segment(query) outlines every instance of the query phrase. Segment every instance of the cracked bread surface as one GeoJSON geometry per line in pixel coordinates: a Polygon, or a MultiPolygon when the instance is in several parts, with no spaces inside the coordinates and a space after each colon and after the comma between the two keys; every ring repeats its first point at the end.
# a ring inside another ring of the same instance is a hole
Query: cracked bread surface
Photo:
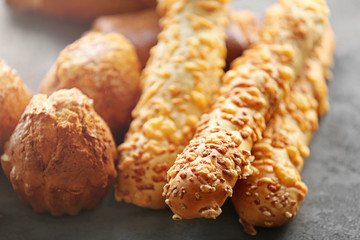
{"type": "Polygon", "coordinates": [[[5,147],[5,152],[0,159],[5,174],[9,179],[13,188],[25,204],[31,206],[36,213],[49,212],[55,216],[65,215],[77,215],[81,209],[93,209],[103,197],[114,181],[116,176],[115,163],[117,155],[116,146],[109,128],[104,121],[93,109],[92,100],[74,88],[69,90],[59,90],[47,98],[45,94],[38,94],[33,97],[22,116],[13,134],[5,147]]]}

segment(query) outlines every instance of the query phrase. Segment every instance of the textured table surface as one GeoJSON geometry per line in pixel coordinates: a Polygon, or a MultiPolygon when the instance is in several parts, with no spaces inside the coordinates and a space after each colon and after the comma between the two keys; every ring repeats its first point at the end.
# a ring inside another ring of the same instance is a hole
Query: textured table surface
{"type": "MultiPolygon", "coordinates": [[[[311,156],[307,159],[302,176],[304,181],[309,186],[309,191],[296,218],[288,226],[272,229],[259,229],[257,237],[246,236],[237,220],[237,216],[229,202],[224,206],[222,215],[216,221],[202,219],[173,222],[170,210],[156,211],[144,209],[131,205],[116,202],[113,197],[113,191],[109,193],[96,210],[83,212],[78,217],[66,217],[54,218],[47,214],[38,215],[20,202],[4,175],[0,172],[0,239],[170,239],[326,239],[360,239],[360,93],[360,43],[358,39],[360,32],[360,0],[328,0],[331,11],[331,21],[337,37],[337,48],[332,80],[329,85],[331,111],[320,121],[320,128],[311,144],[311,156]]],[[[0,1],[0,57],[16,70],[33,92],[36,92],[41,81],[61,50],[68,44],[75,40],[90,27],[86,24],[75,24],[32,14],[15,13],[6,8],[4,1],[0,1]]],[[[237,0],[233,7],[254,10],[261,16],[265,8],[275,2],[274,0],[259,0],[253,1],[237,0]]]]}

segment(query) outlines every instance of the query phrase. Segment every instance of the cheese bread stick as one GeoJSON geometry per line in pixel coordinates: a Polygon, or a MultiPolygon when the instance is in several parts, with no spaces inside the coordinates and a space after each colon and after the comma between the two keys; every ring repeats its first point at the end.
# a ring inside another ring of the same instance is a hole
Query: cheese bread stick
{"type": "Polygon", "coordinates": [[[250,152],[254,143],[260,140],[267,121],[280,102],[288,92],[298,73],[302,68],[306,59],[325,31],[328,9],[324,1],[320,0],[280,0],[278,4],[267,11],[264,28],[260,35],[260,41],[244,53],[243,57],[236,59],[231,70],[224,76],[219,96],[216,100],[209,114],[203,115],[193,139],[183,152],[179,155],[175,163],[168,172],[168,183],[164,188],[164,194],[167,203],[174,213],[173,219],[204,217],[209,218],[216,218],[221,212],[221,207],[227,197],[232,196],[234,186],[237,180],[248,177],[252,172],[250,165],[253,159],[250,152]]]}
{"type": "Polygon", "coordinates": [[[161,21],[162,32],[158,35],[158,43],[151,51],[151,56],[142,75],[142,85],[143,93],[133,113],[134,119],[126,136],[125,141],[119,148],[120,156],[118,167],[119,176],[115,191],[116,199],[142,206],[157,209],[166,208],[162,194],[162,189],[166,182],[166,172],[176,159],[177,154],[181,152],[192,137],[201,114],[209,110],[213,95],[219,86],[225,63],[224,59],[226,54],[224,26],[225,26],[228,0],[180,0],[174,3],[161,21]]]}
{"type": "Polygon", "coordinates": [[[334,51],[334,36],[330,29],[324,36],[321,44],[316,49],[312,57],[307,60],[305,68],[296,81],[290,94],[280,106],[267,125],[263,135],[263,139],[253,146],[252,153],[256,158],[252,164],[253,174],[245,180],[240,180],[236,185],[232,202],[240,217],[239,221],[247,232],[252,235],[257,234],[253,226],[270,227],[281,226],[292,220],[296,215],[300,205],[307,192],[307,187],[301,180],[300,175],[305,159],[310,153],[308,146],[314,133],[318,127],[318,119],[319,111],[324,111],[323,107],[328,102],[326,81],[327,73],[331,65],[331,61],[322,61],[321,55],[326,56],[326,59],[331,59],[334,51]]]}

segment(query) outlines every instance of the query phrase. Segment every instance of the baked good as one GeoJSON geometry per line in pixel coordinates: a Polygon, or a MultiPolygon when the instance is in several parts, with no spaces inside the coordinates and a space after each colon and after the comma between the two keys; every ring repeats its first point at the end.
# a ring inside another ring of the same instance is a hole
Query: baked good
{"type": "Polygon", "coordinates": [[[4,61],[0,59],[0,156],[3,152],[4,143],[9,139],[19,120],[25,108],[29,102],[32,96],[32,94],[15,71],[8,66],[4,61]]]}
{"type": "Polygon", "coordinates": [[[116,140],[120,140],[129,125],[131,117],[131,111],[135,106],[140,94],[140,65],[134,47],[126,38],[119,34],[115,33],[106,34],[91,32],[68,46],[60,53],[58,58],[42,83],[38,92],[49,95],[55,91],[66,88],[67,89],[75,87],[94,100],[94,108],[99,114],[108,124],[116,140]]]}
{"type": "MultiPolygon", "coordinates": [[[[121,33],[133,43],[136,49],[140,61],[143,67],[145,66],[150,54],[150,50],[157,42],[157,35],[159,34],[160,30],[159,22],[160,18],[159,14],[153,9],[147,9],[139,12],[106,16],[101,16],[95,20],[92,26],[92,30],[106,33],[115,32],[121,33]]],[[[255,14],[249,11],[229,11],[229,23],[226,28],[226,38],[227,56],[226,60],[227,66],[237,57],[252,44],[258,40],[258,35],[259,23],[255,14]]]]}
{"type": "Polygon", "coordinates": [[[175,0],[157,0],[157,4],[156,9],[158,13],[162,16],[166,15],[169,10],[170,10],[172,5],[177,1],[175,0]]]}
{"type": "Polygon", "coordinates": [[[157,42],[157,36],[160,31],[159,20],[160,18],[157,12],[153,9],[149,9],[138,12],[132,13],[103,16],[100,17],[95,20],[92,26],[92,30],[101,32],[106,33],[116,32],[121,34],[125,36],[134,46],[136,50],[138,57],[142,67],[145,67],[147,61],[150,55],[150,50],[157,42]]]}
{"type": "Polygon", "coordinates": [[[193,135],[200,115],[208,110],[214,94],[219,87],[224,65],[226,52],[224,27],[226,22],[226,1],[220,0],[209,1],[205,0],[178,0],[172,7],[161,21],[163,30],[159,35],[157,44],[151,51],[151,56],[142,75],[142,87],[143,91],[139,102],[133,112],[134,119],[126,136],[123,144],[119,146],[120,160],[118,166],[118,179],[115,189],[115,196],[118,201],[123,201],[146,207],[157,209],[165,208],[164,197],[162,197],[162,189],[166,181],[166,172],[173,163],[177,154],[181,152],[193,135]]]}
{"type": "Polygon", "coordinates": [[[154,8],[156,5],[156,0],[83,0],[44,0],[6,0],[7,5],[14,9],[21,10],[31,10],[40,12],[50,16],[79,21],[88,21],[100,16],[120,13],[133,12],[148,8],[154,8]]]}
{"type": "Polygon", "coordinates": [[[249,48],[252,44],[256,43],[259,39],[260,24],[258,18],[253,12],[249,11],[241,10],[236,11],[229,11],[228,14],[229,19],[229,23],[226,28],[226,47],[227,45],[226,70],[230,69],[231,62],[240,56],[241,56],[244,51],[249,48]]]}
{"type": "Polygon", "coordinates": [[[56,217],[64,214],[77,215],[81,209],[92,209],[98,204],[114,181],[116,176],[115,163],[117,156],[116,146],[108,126],[95,111],[92,105],[92,101],[77,89],[57,91],[47,98],[43,93],[34,96],[21,117],[20,121],[5,148],[5,152],[0,159],[5,175],[9,178],[14,189],[25,204],[31,206],[36,213],[49,212],[56,217]]]}
{"type": "Polygon", "coordinates": [[[267,11],[264,27],[260,34],[260,41],[255,44],[240,57],[233,62],[232,69],[226,73],[223,79],[223,85],[209,113],[203,115],[193,138],[183,152],[179,154],[174,164],[168,171],[168,183],[164,188],[164,196],[166,196],[166,202],[174,213],[174,219],[205,217],[209,218],[216,218],[221,212],[221,207],[227,198],[232,196],[234,186],[237,180],[246,178],[252,173],[251,164],[254,158],[251,154],[252,145],[260,140],[265,127],[266,122],[289,90],[294,81],[295,77],[302,68],[306,59],[325,31],[328,9],[325,2],[321,0],[280,0],[278,4],[267,11]]]}
{"type": "Polygon", "coordinates": [[[270,227],[281,226],[291,221],[296,215],[307,192],[307,188],[300,175],[305,159],[311,153],[308,146],[314,133],[317,129],[319,115],[324,113],[324,107],[328,101],[326,82],[327,73],[331,65],[331,61],[322,62],[320,55],[326,55],[327,59],[331,59],[334,51],[334,37],[332,31],[329,29],[312,55],[306,62],[305,67],[294,84],[290,93],[269,121],[263,134],[263,138],[253,146],[252,153],[256,158],[252,164],[253,174],[244,180],[239,180],[235,187],[232,202],[239,216],[239,220],[244,227],[245,231],[252,235],[257,234],[253,226],[270,227]]]}

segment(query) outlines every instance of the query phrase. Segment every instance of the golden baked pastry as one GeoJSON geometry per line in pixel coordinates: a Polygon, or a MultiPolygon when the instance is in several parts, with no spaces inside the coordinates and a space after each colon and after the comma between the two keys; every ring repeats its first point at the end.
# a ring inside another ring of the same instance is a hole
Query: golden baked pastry
{"type": "Polygon", "coordinates": [[[105,15],[138,11],[144,9],[154,7],[156,6],[156,0],[6,0],[6,3],[11,7],[18,10],[29,10],[38,11],[47,15],[51,16],[80,21],[88,21],[100,16],[105,15]]]}
{"type": "Polygon", "coordinates": [[[5,152],[1,158],[1,164],[6,175],[10,180],[14,189],[25,204],[31,206],[36,213],[49,212],[56,217],[64,214],[77,215],[81,209],[92,209],[98,204],[114,181],[116,176],[115,163],[117,156],[116,146],[109,128],[100,116],[95,112],[91,100],[77,89],[57,91],[47,98],[43,93],[34,96],[23,114],[13,134],[5,147],[5,152]]]}
{"type": "Polygon", "coordinates": [[[159,20],[160,18],[155,9],[150,9],[137,12],[133,13],[121,14],[106,16],[101,16],[95,20],[92,26],[92,31],[99,31],[105,33],[117,32],[123,35],[133,44],[135,48],[140,62],[144,68],[150,55],[150,50],[157,42],[157,36],[160,31],[159,20]]]}
{"type": "Polygon", "coordinates": [[[20,77],[16,73],[16,72],[7,65],[4,61],[0,59],[0,154],[3,154],[3,149],[5,142],[9,139],[19,120],[22,114],[30,100],[32,96],[32,94],[24,84],[20,77]]]}
{"type": "Polygon", "coordinates": [[[227,26],[225,31],[226,35],[227,56],[226,59],[226,69],[230,69],[231,62],[240,56],[241,56],[244,51],[249,48],[252,44],[256,43],[259,39],[260,23],[257,17],[253,12],[242,10],[228,12],[229,18],[229,23],[227,26]]]}
{"type": "Polygon", "coordinates": [[[176,155],[181,152],[192,137],[201,114],[209,109],[214,93],[218,90],[225,63],[225,38],[226,6],[228,1],[220,0],[209,1],[199,0],[178,0],[161,21],[163,30],[159,35],[159,40],[157,44],[151,51],[151,56],[142,75],[142,82],[143,92],[139,102],[133,112],[134,119],[131,124],[124,143],[119,147],[120,159],[118,166],[119,177],[115,189],[115,196],[118,201],[122,200],[136,205],[158,209],[167,207],[161,193],[166,180],[166,172],[176,159],[176,155]]]}
{"type": "Polygon", "coordinates": [[[261,32],[259,42],[255,44],[240,57],[233,62],[232,69],[224,75],[223,84],[219,91],[219,95],[215,101],[209,113],[203,115],[194,137],[182,153],[178,155],[174,164],[168,171],[168,184],[163,188],[167,203],[174,213],[174,219],[203,217],[208,218],[216,218],[221,212],[221,207],[227,198],[232,196],[234,186],[238,179],[247,178],[252,172],[250,167],[254,157],[250,154],[253,144],[260,140],[265,127],[265,123],[288,92],[295,79],[295,77],[302,68],[306,59],[323,35],[327,21],[328,8],[323,0],[280,0],[278,4],[267,11],[264,27],[261,32]]]}
{"type": "MultiPolygon", "coordinates": [[[[159,14],[153,9],[149,9],[140,12],[99,17],[93,22],[92,30],[106,33],[115,32],[121,33],[133,43],[136,49],[140,61],[143,67],[145,66],[150,54],[150,50],[157,42],[157,36],[160,32],[159,22],[160,18],[159,14]]],[[[229,23],[226,28],[226,38],[227,56],[226,61],[228,67],[235,58],[240,56],[250,45],[258,40],[258,35],[259,23],[255,14],[249,11],[229,11],[229,23]]]]}
{"type": "Polygon", "coordinates": [[[89,97],[93,99],[95,109],[99,114],[108,124],[114,135],[115,139],[119,140],[127,128],[131,117],[131,111],[135,105],[140,95],[140,65],[133,45],[125,38],[121,35],[116,33],[104,34],[100,33],[90,32],[90,33],[71,44],[64,49],[40,86],[39,92],[49,95],[53,92],[60,89],[76,87],[89,97]]]}
{"type": "Polygon", "coordinates": [[[253,146],[252,153],[256,158],[252,164],[253,174],[245,180],[239,180],[235,187],[232,202],[240,217],[239,220],[248,234],[255,235],[256,231],[252,226],[270,227],[281,226],[291,221],[296,215],[307,192],[307,186],[301,181],[300,172],[303,168],[304,160],[311,153],[308,146],[314,133],[318,127],[318,116],[326,111],[328,104],[326,80],[332,61],[322,61],[321,55],[325,55],[327,59],[331,59],[334,51],[334,37],[332,31],[328,30],[324,36],[322,42],[307,61],[304,69],[296,81],[290,93],[269,121],[263,134],[263,138],[253,146]]]}

